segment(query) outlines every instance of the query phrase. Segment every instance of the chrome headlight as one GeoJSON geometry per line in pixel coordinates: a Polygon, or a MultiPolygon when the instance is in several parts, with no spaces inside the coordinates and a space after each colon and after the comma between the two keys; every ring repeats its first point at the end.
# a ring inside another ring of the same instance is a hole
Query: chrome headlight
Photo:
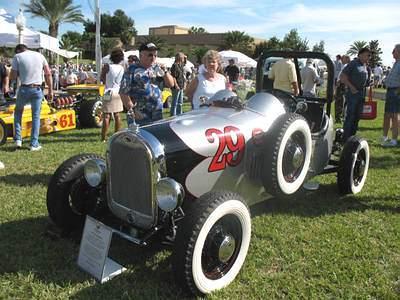
{"type": "Polygon", "coordinates": [[[181,184],[172,179],[167,177],[168,178],[163,178],[158,181],[156,189],[157,199],[158,205],[163,211],[170,212],[182,205],[184,196],[184,190],[181,184]]]}
{"type": "Polygon", "coordinates": [[[90,186],[95,187],[99,186],[104,180],[105,178],[106,166],[105,161],[104,161],[100,159],[91,159],[86,162],[84,166],[84,176],[87,182],[90,186]]]}

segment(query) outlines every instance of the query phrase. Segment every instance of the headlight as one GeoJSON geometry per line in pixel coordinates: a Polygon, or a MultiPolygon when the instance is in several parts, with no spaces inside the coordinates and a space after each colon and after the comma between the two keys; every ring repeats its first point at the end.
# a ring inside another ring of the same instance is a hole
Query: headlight
{"type": "Polygon", "coordinates": [[[170,178],[164,178],[159,180],[157,184],[157,199],[158,205],[163,211],[170,212],[177,208],[182,204],[184,196],[184,190],[181,184],[170,178]]]}
{"type": "Polygon", "coordinates": [[[84,166],[84,175],[87,182],[90,186],[95,187],[96,187],[102,183],[105,177],[105,175],[106,165],[104,161],[100,159],[91,159],[86,162],[84,166]]]}

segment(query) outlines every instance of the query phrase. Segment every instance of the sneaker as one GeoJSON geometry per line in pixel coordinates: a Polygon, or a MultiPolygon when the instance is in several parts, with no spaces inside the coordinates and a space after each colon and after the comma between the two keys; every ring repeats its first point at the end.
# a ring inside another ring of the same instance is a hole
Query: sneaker
{"type": "Polygon", "coordinates": [[[42,149],[42,146],[40,145],[36,146],[35,148],[35,146],[31,146],[30,149],[30,151],[38,151],[42,149]]]}
{"type": "Polygon", "coordinates": [[[397,145],[397,140],[393,139],[389,140],[388,140],[381,145],[384,147],[396,147],[397,145]]]}
{"type": "Polygon", "coordinates": [[[0,160],[0,170],[4,169],[5,167],[4,162],[3,164],[0,160]]]}
{"type": "Polygon", "coordinates": [[[387,136],[382,136],[380,141],[381,141],[382,144],[387,142],[389,139],[389,137],[387,136]]]}
{"type": "Polygon", "coordinates": [[[16,139],[15,144],[17,148],[21,148],[22,146],[22,141],[21,140],[17,140],[16,139]]]}

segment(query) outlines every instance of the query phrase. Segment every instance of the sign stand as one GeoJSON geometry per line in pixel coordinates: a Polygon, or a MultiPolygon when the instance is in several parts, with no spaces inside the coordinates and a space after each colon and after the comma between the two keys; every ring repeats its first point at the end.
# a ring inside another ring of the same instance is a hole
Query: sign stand
{"type": "Polygon", "coordinates": [[[86,216],[86,220],[82,237],[78,259],[77,263],[79,267],[93,276],[101,283],[105,282],[120,274],[127,269],[122,266],[108,257],[109,248],[111,243],[112,235],[114,231],[113,229],[89,216],[86,216]]]}

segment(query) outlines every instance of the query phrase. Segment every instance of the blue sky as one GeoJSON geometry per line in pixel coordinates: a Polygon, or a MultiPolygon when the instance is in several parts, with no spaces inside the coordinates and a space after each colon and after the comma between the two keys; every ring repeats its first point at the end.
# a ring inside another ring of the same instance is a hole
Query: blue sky
{"type": "MultiPolygon", "coordinates": [[[[353,41],[378,39],[382,48],[384,63],[388,65],[392,64],[393,59],[391,54],[394,44],[400,43],[400,2],[391,0],[373,1],[368,0],[360,1],[349,0],[323,1],[296,1],[284,0],[280,1],[202,0],[175,1],[171,0],[130,1],[114,0],[99,0],[102,12],[112,13],[117,9],[122,9],[128,15],[134,19],[136,27],[140,34],[147,34],[149,27],[174,24],[186,27],[194,26],[203,27],[209,32],[225,32],[231,30],[238,30],[243,31],[255,37],[267,39],[274,35],[281,39],[291,28],[297,28],[301,36],[308,39],[310,47],[321,40],[325,41],[326,52],[333,56],[337,54],[345,53],[353,41]]],[[[20,4],[30,2],[27,0],[0,0],[0,7],[12,14],[16,15],[20,4]]],[[[31,18],[27,15],[27,25],[38,30],[47,30],[48,25],[39,18],[31,18]]],[[[93,14],[88,3],[94,0],[75,0],[74,3],[81,5],[84,15],[91,19],[93,14]]],[[[82,24],[61,24],[60,33],[70,30],[83,31],[82,24]]]]}

